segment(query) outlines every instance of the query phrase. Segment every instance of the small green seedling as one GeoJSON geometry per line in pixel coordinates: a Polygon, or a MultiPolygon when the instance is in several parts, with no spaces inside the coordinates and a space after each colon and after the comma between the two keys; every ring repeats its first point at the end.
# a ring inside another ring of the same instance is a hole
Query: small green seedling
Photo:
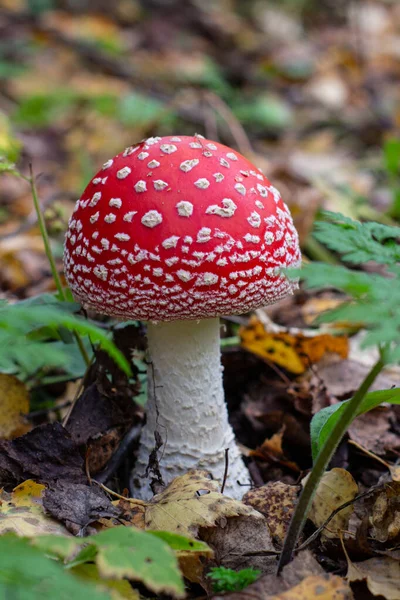
{"type": "Polygon", "coordinates": [[[240,591],[242,590],[252,583],[257,580],[261,573],[261,571],[251,568],[243,569],[239,571],[223,567],[213,567],[208,574],[208,578],[212,580],[212,588],[214,593],[240,591]]]}

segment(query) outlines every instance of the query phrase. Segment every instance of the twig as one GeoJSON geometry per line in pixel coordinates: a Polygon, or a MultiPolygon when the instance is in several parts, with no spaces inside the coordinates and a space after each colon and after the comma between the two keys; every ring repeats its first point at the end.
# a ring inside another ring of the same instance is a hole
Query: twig
{"type": "Polygon", "coordinates": [[[104,469],[96,475],[96,478],[99,483],[105,484],[119,467],[123,460],[132,442],[138,438],[140,434],[142,427],[141,425],[136,425],[130,429],[121,441],[117,449],[114,453],[104,469]]]}
{"type": "Polygon", "coordinates": [[[214,109],[223,119],[227,123],[238,148],[241,153],[245,155],[251,156],[253,152],[249,139],[243,127],[226,103],[218,96],[212,92],[206,92],[205,97],[214,109]]]}
{"type": "Polygon", "coordinates": [[[338,513],[345,508],[352,505],[357,501],[365,497],[382,488],[382,485],[377,485],[362,493],[356,496],[351,500],[346,502],[340,506],[336,508],[324,522],[324,523],[319,526],[317,530],[302,543],[295,551],[300,551],[304,549],[312,543],[318,536],[321,532],[338,513]]]}
{"type": "Polygon", "coordinates": [[[90,473],[89,461],[91,452],[91,447],[88,447],[86,452],[85,459],[85,471],[90,487],[92,484],[92,479],[90,473]]]}
{"type": "Polygon", "coordinates": [[[229,465],[229,448],[226,448],[225,451],[225,466],[222,484],[221,487],[220,493],[223,494],[224,492],[225,487],[228,473],[229,465]]]}
{"type": "Polygon", "coordinates": [[[102,489],[106,492],[111,495],[119,498],[132,504],[134,504],[142,506],[148,506],[148,503],[139,499],[129,498],[126,497],[121,495],[107,487],[105,485],[94,479],[90,480],[96,484],[102,489]]]}

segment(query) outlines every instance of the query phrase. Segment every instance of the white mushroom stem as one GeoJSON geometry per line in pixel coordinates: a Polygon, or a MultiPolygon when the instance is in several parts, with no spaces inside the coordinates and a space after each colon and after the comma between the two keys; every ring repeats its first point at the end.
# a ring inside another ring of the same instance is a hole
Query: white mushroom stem
{"type": "Polygon", "coordinates": [[[238,485],[249,483],[250,478],[235,442],[232,429],[228,422],[227,408],[224,399],[220,350],[220,325],[218,317],[199,321],[174,321],[148,325],[148,342],[149,352],[147,421],[142,433],[138,458],[133,478],[133,485],[136,497],[147,499],[152,496],[149,485],[151,477],[141,477],[145,473],[150,454],[155,446],[155,430],[160,434],[163,444],[157,453],[161,473],[165,483],[193,468],[199,467],[209,470],[216,479],[222,482],[225,468],[225,449],[229,448],[229,461],[228,474],[224,493],[232,497],[241,498],[248,488],[238,485]]]}

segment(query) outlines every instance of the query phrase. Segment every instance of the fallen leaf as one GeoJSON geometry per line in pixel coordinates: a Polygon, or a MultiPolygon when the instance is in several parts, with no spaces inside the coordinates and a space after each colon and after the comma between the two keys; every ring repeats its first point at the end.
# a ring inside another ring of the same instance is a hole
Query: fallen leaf
{"type": "Polygon", "coordinates": [[[271,463],[277,463],[295,472],[299,473],[300,469],[296,463],[287,459],[284,454],[282,446],[282,441],[285,427],[282,427],[280,431],[276,433],[269,439],[264,440],[261,446],[255,449],[250,451],[249,455],[271,463]]]}
{"type": "Polygon", "coordinates": [[[269,529],[265,520],[260,520],[251,516],[244,517],[232,517],[217,527],[201,528],[199,537],[213,549],[215,564],[236,570],[246,568],[252,568],[260,571],[265,574],[275,572],[277,564],[277,553],[272,541],[269,529]]]}
{"type": "Polygon", "coordinates": [[[85,531],[88,525],[102,518],[115,518],[121,513],[112,503],[103,490],[98,487],[81,484],[72,483],[67,481],[60,480],[53,484],[45,491],[43,501],[43,506],[46,511],[58,520],[64,522],[69,530],[76,535],[82,535],[85,531]]]}
{"type": "Polygon", "coordinates": [[[289,590],[280,594],[272,596],[266,596],[264,600],[309,600],[314,598],[320,600],[351,600],[353,595],[349,586],[341,577],[329,574],[325,574],[317,576],[311,575],[307,577],[300,583],[289,590]]]}
{"type": "Polygon", "coordinates": [[[302,374],[309,368],[310,364],[317,363],[326,353],[335,353],[343,358],[347,358],[348,348],[348,339],[343,336],[334,336],[327,334],[307,335],[297,330],[295,334],[284,331],[268,332],[263,324],[256,317],[252,317],[248,325],[240,329],[241,343],[243,348],[270,362],[273,362],[295,374],[302,374]]]}
{"type": "Polygon", "coordinates": [[[42,534],[70,535],[63,525],[52,518],[44,514],[43,507],[43,493],[46,487],[31,480],[28,480],[18,486],[9,494],[3,490],[0,494],[0,534],[12,531],[19,536],[32,537],[36,537],[42,534]]]}
{"type": "Polygon", "coordinates": [[[258,488],[251,490],[245,494],[242,501],[261,513],[265,516],[269,529],[274,540],[282,544],[284,540],[297,500],[298,495],[301,487],[277,481],[278,482],[270,482],[258,488]]]}
{"type": "Polygon", "coordinates": [[[161,540],[140,530],[130,527],[119,527],[105,530],[92,537],[90,541],[97,547],[97,553],[95,561],[100,573],[103,577],[120,579],[125,578],[140,581],[154,592],[163,592],[178,598],[185,597],[185,592],[176,557],[174,551],[165,543],[161,540]]]}
{"type": "Polygon", "coordinates": [[[136,406],[124,389],[122,382],[115,394],[107,394],[100,382],[89,385],[77,400],[69,417],[65,427],[68,432],[83,454],[87,455],[87,466],[90,474],[94,475],[105,467],[124,435],[138,419],[136,406]]]}
{"type": "Polygon", "coordinates": [[[89,585],[70,574],[61,564],[47,556],[37,548],[32,546],[30,540],[23,539],[10,533],[0,536],[0,570],[2,575],[0,581],[0,598],[8,598],[54,600],[55,598],[62,600],[73,598],[80,600],[87,598],[94,600],[110,600],[110,595],[103,590],[89,585]]]}
{"type": "Polygon", "coordinates": [[[242,600],[247,597],[256,600],[340,600],[352,600],[353,596],[350,587],[339,577],[326,574],[310,552],[306,550],[299,553],[289,564],[285,566],[280,576],[269,574],[261,577],[254,583],[248,586],[245,591],[219,596],[214,596],[214,600],[242,600]]]}
{"type": "MultiPolygon", "coordinates": [[[[318,385],[318,382],[322,382],[332,396],[341,399],[345,399],[355,393],[369,371],[370,367],[349,359],[332,362],[326,364],[320,363],[315,369],[314,375],[311,380],[311,384],[318,385]]],[[[397,380],[386,373],[380,373],[369,389],[372,391],[383,389],[388,389],[399,386],[399,380],[397,380]]],[[[315,407],[319,410],[321,407],[315,407]]]]}
{"type": "Polygon", "coordinates": [[[383,491],[378,492],[373,505],[370,517],[370,525],[371,523],[370,535],[379,542],[384,543],[388,541],[392,543],[400,536],[400,482],[393,481],[386,484],[383,491]]]}
{"type": "Polygon", "coordinates": [[[102,578],[99,573],[97,566],[93,564],[82,564],[70,569],[70,572],[85,581],[97,584],[97,587],[102,587],[111,591],[113,600],[115,600],[115,595],[117,600],[123,599],[128,600],[139,600],[140,596],[138,591],[132,588],[131,584],[126,580],[119,580],[108,578],[102,578]]]}
{"type": "Polygon", "coordinates": [[[400,447],[400,437],[396,434],[390,431],[392,425],[393,413],[391,407],[382,407],[377,408],[357,417],[349,427],[348,432],[350,438],[366,449],[378,455],[384,455],[389,448],[393,452],[400,447]]]}
{"type": "Polygon", "coordinates": [[[375,557],[362,562],[352,563],[347,557],[348,563],[348,569],[347,578],[349,582],[361,581],[365,581],[368,588],[371,593],[376,596],[382,596],[387,600],[400,600],[400,565],[399,561],[386,556],[387,557],[375,557]]]}
{"type": "MultiPolygon", "coordinates": [[[[249,554],[256,549],[262,553],[274,551],[266,521],[260,513],[239,501],[227,497],[219,492],[220,486],[218,482],[211,479],[206,471],[192,470],[183,475],[174,479],[163,492],[155,496],[147,503],[134,504],[135,500],[123,500],[117,505],[123,509],[122,519],[147,530],[164,530],[198,538],[210,544],[218,560],[222,561],[223,556],[227,566],[245,564],[249,566],[263,561],[264,571],[268,563],[265,556],[259,562],[249,554]],[[249,551],[248,559],[242,555],[249,551]]],[[[183,560],[184,574],[190,579],[201,583],[204,567],[199,556],[196,562],[194,555],[187,566],[183,560]]]]}
{"type": "Polygon", "coordinates": [[[156,531],[151,531],[151,534],[167,542],[170,547],[174,550],[178,559],[180,570],[185,578],[192,582],[199,583],[204,587],[203,574],[206,563],[213,558],[214,554],[213,550],[203,541],[199,541],[168,532],[156,531]]]}
{"type": "MultiPolygon", "coordinates": [[[[336,509],[343,504],[353,499],[358,494],[358,487],[354,479],[350,473],[344,469],[338,468],[334,468],[324,474],[319,484],[308,518],[318,527],[322,525],[332,513],[336,509]]],[[[338,512],[324,529],[322,533],[322,538],[335,538],[339,537],[340,533],[347,528],[350,516],[353,511],[353,506],[351,505],[338,512]]],[[[307,478],[304,478],[302,482],[304,484],[307,478]]]]}
{"type": "Polygon", "coordinates": [[[156,495],[147,504],[144,515],[145,528],[153,530],[167,530],[181,534],[195,537],[198,533],[200,527],[216,527],[221,523],[226,523],[226,518],[243,516],[256,518],[263,522],[264,518],[255,510],[239,501],[231,499],[219,492],[220,486],[219,482],[212,480],[206,471],[198,470],[190,470],[185,475],[175,478],[162,493],[156,495]]]}
{"type": "Polygon", "coordinates": [[[25,385],[14,376],[0,373],[0,396],[1,400],[0,409],[0,438],[6,439],[10,439],[26,433],[30,428],[29,424],[25,421],[24,417],[29,411],[29,394],[25,385]]]}
{"type": "Polygon", "coordinates": [[[0,441],[0,485],[8,486],[18,484],[29,478],[45,483],[61,480],[85,483],[87,479],[84,470],[84,460],[77,447],[61,424],[57,422],[37,427],[27,434],[10,441],[0,441]]]}
{"type": "Polygon", "coordinates": [[[323,313],[329,310],[336,308],[344,302],[344,300],[339,298],[324,295],[320,297],[311,296],[301,307],[300,312],[303,317],[305,324],[309,326],[314,324],[315,320],[323,313]]]}

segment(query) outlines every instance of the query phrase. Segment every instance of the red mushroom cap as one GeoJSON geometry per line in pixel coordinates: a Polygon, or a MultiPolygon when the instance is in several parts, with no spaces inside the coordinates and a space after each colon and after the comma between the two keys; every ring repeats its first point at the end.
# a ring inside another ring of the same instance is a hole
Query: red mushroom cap
{"type": "Polygon", "coordinates": [[[180,319],[195,319],[242,313],[274,302],[291,292],[295,285],[278,272],[283,267],[298,266],[301,260],[298,239],[288,208],[267,178],[242,155],[223,145],[197,135],[193,137],[157,137],[148,139],[107,161],[87,186],[72,215],[66,236],[64,257],[66,277],[75,298],[86,307],[109,315],[143,320],[164,321],[180,319]]]}

